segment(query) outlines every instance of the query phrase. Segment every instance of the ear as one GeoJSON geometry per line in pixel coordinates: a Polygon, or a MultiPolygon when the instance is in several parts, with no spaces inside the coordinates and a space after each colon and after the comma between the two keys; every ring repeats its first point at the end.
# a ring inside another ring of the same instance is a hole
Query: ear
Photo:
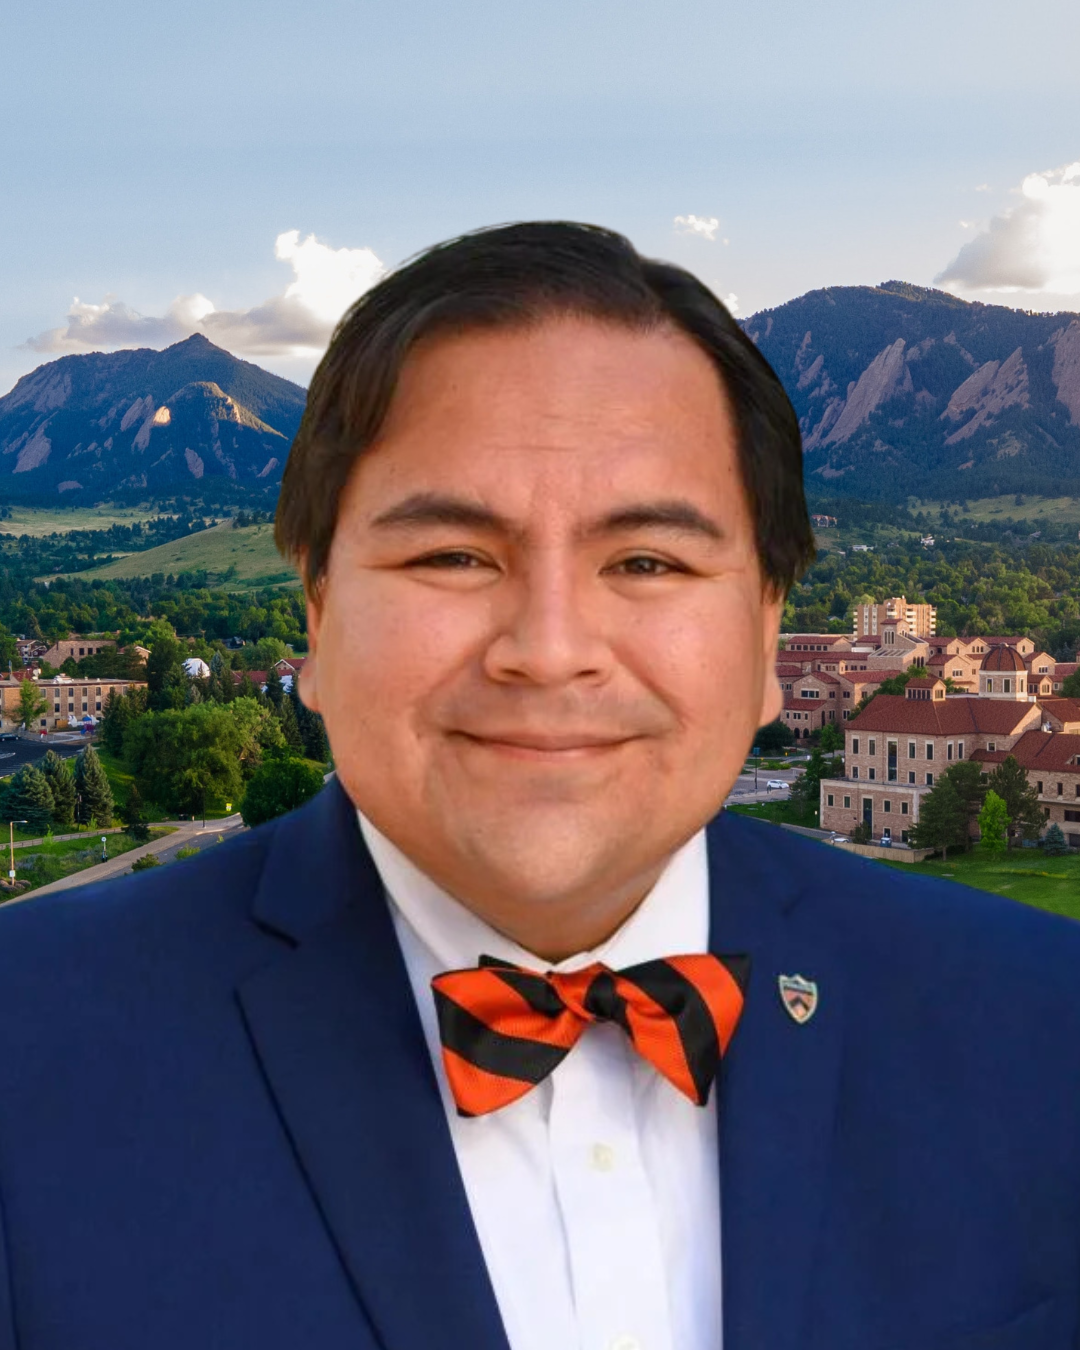
{"type": "Polygon", "coordinates": [[[308,656],[298,678],[298,690],[301,701],[313,712],[319,712],[318,689],[318,642],[321,620],[321,605],[317,583],[311,583],[307,576],[305,555],[299,559],[305,594],[308,647],[308,656]]]}
{"type": "Polygon", "coordinates": [[[776,670],[779,631],[782,619],[785,598],[771,590],[766,591],[762,611],[762,655],[763,661],[762,704],[758,722],[758,726],[765,726],[779,717],[783,707],[783,697],[776,670]]]}

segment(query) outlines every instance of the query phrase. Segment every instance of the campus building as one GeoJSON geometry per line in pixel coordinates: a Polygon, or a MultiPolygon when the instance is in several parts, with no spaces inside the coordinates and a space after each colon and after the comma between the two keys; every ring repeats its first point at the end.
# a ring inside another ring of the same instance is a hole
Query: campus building
{"type": "MultiPolygon", "coordinates": [[[[99,720],[111,689],[123,695],[133,688],[145,686],[145,682],[114,678],[75,679],[62,675],[51,679],[34,678],[30,681],[46,699],[46,710],[31,729],[49,731],[80,727],[85,716],[99,720]]],[[[15,678],[0,678],[0,730],[17,730],[21,725],[20,705],[22,681],[18,677],[26,672],[15,672],[15,678]]]]}

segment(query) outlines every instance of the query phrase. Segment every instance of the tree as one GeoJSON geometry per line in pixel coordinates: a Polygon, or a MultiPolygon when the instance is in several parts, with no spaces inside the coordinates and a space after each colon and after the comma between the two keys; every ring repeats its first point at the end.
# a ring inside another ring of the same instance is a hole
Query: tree
{"type": "Polygon", "coordinates": [[[1039,838],[1045,820],[1036,789],[1030,784],[1026,772],[1014,756],[1010,755],[989,775],[987,787],[1004,801],[1009,819],[1007,838],[1011,847],[1015,834],[1027,839],[1039,838]]]}
{"type": "Polygon", "coordinates": [[[129,835],[138,842],[146,842],[150,836],[150,831],[147,823],[144,802],[136,783],[132,783],[121,817],[129,835]]]}
{"type": "Polygon", "coordinates": [[[187,682],[182,663],[182,647],[175,637],[160,635],[154,640],[146,666],[146,678],[149,695],[149,707],[153,712],[185,707],[187,695],[187,682]]]}
{"type": "Polygon", "coordinates": [[[112,791],[104,769],[93,745],[88,745],[76,756],[75,771],[75,785],[77,796],[77,820],[83,825],[92,819],[96,820],[99,826],[107,827],[111,826],[114,807],[112,791]]]}
{"type": "Polygon", "coordinates": [[[1060,692],[1060,696],[1068,698],[1080,698],[1080,670],[1078,670],[1064,679],[1060,692]]]}
{"type": "Polygon", "coordinates": [[[305,757],[317,763],[327,764],[331,759],[331,753],[323,721],[319,714],[307,708],[299,696],[298,681],[294,679],[289,695],[289,700],[292,705],[303,744],[303,752],[305,757]]]}
{"type": "Polygon", "coordinates": [[[839,726],[834,722],[826,722],[820,731],[819,744],[821,751],[828,753],[834,753],[843,749],[844,745],[844,736],[839,726]]]}
{"type": "Polygon", "coordinates": [[[952,782],[963,804],[967,817],[969,831],[965,846],[971,848],[970,825],[977,817],[983,803],[988,786],[982,779],[982,767],[979,763],[969,760],[962,760],[951,765],[941,777],[952,782]]]}
{"type": "Polygon", "coordinates": [[[292,700],[283,694],[279,710],[279,720],[283,737],[287,747],[298,755],[302,755],[304,751],[304,743],[301,735],[292,700]]]}
{"type": "Polygon", "coordinates": [[[267,698],[275,711],[280,714],[285,694],[282,678],[279,670],[275,666],[268,670],[265,692],[267,698]]]}
{"type": "Polygon", "coordinates": [[[40,763],[40,769],[48,781],[54,802],[52,820],[60,828],[70,828],[74,825],[76,796],[75,783],[68,763],[50,748],[40,763]]]}
{"type": "Polygon", "coordinates": [[[820,798],[820,784],[822,779],[839,776],[842,772],[842,762],[837,758],[826,758],[820,748],[813,748],[803,774],[795,781],[790,791],[789,799],[800,803],[808,808],[817,809],[820,798]]]}
{"type": "Polygon", "coordinates": [[[791,729],[778,718],[777,720],[758,729],[754,738],[754,746],[758,747],[764,755],[771,755],[778,754],[794,742],[794,735],[791,729]]]}
{"type": "Polygon", "coordinates": [[[207,808],[238,798],[242,787],[241,756],[245,744],[241,727],[232,710],[244,700],[237,700],[226,708],[212,703],[201,703],[182,710],[172,709],[148,714],[130,724],[125,737],[124,753],[136,776],[141,792],[167,810],[194,815],[207,808]]]}
{"type": "Polygon", "coordinates": [[[24,728],[29,729],[34,726],[37,722],[47,711],[47,700],[32,680],[28,679],[21,681],[18,708],[19,719],[24,728]]]}
{"type": "Polygon", "coordinates": [[[1060,856],[1068,853],[1068,847],[1063,833],[1057,822],[1052,822],[1042,840],[1042,847],[1045,853],[1051,856],[1060,856]]]}
{"type": "Polygon", "coordinates": [[[1006,802],[992,789],[987,791],[983,805],[978,816],[982,847],[989,852],[1003,852],[1007,846],[1007,832],[1010,821],[1006,802]]]}
{"type": "Polygon", "coordinates": [[[211,676],[209,682],[210,697],[221,704],[232,701],[237,695],[236,682],[233,677],[232,661],[228,655],[219,651],[214,653],[210,661],[211,676]]]}
{"type": "Polygon", "coordinates": [[[234,722],[239,735],[238,759],[242,775],[248,779],[262,761],[267,752],[285,748],[285,741],[280,721],[274,716],[268,703],[247,697],[238,697],[229,703],[225,709],[234,722]]]}
{"type": "Polygon", "coordinates": [[[241,814],[247,826],[257,825],[296,808],[315,795],[323,786],[323,774],[317,766],[294,756],[275,756],[267,761],[257,770],[248,784],[241,807],[241,814]]]}
{"type": "Polygon", "coordinates": [[[102,744],[114,757],[122,754],[124,732],[132,716],[131,704],[125,696],[120,694],[114,686],[110,691],[103,708],[100,732],[102,744]]]}
{"type": "Polygon", "coordinates": [[[52,823],[54,802],[49,782],[45,775],[34,765],[26,764],[15,773],[10,780],[5,794],[4,811],[7,820],[24,820],[30,830],[43,833],[52,823]]]}
{"type": "Polygon", "coordinates": [[[912,827],[910,838],[914,848],[940,850],[946,860],[948,847],[967,847],[969,836],[969,814],[966,803],[953,779],[947,774],[942,776],[930,793],[925,796],[921,804],[919,821],[912,827]]]}

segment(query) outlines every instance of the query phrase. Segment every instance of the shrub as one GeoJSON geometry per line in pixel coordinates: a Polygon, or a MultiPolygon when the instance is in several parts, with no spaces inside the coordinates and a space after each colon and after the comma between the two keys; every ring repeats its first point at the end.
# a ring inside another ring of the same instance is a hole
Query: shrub
{"type": "Polygon", "coordinates": [[[133,861],[131,865],[133,872],[139,872],[163,865],[160,860],[156,855],[148,854],[133,861]]]}

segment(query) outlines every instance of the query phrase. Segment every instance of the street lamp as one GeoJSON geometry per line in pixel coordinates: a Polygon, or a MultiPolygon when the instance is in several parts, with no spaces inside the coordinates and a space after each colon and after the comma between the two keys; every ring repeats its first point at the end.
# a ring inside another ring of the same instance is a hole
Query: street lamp
{"type": "Polygon", "coordinates": [[[107,836],[103,835],[101,836],[102,848],[102,862],[107,861],[107,851],[106,846],[107,840],[107,836]]]}
{"type": "Polygon", "coordinates": [[[28,823],[26,820],[11,820],[9,823],[9,859],[10,863],[9,872],[9,880],[13,885],[16,875],[14,862],[13,845],[13,828],[15,823],[23,824],[28,823]]]}

